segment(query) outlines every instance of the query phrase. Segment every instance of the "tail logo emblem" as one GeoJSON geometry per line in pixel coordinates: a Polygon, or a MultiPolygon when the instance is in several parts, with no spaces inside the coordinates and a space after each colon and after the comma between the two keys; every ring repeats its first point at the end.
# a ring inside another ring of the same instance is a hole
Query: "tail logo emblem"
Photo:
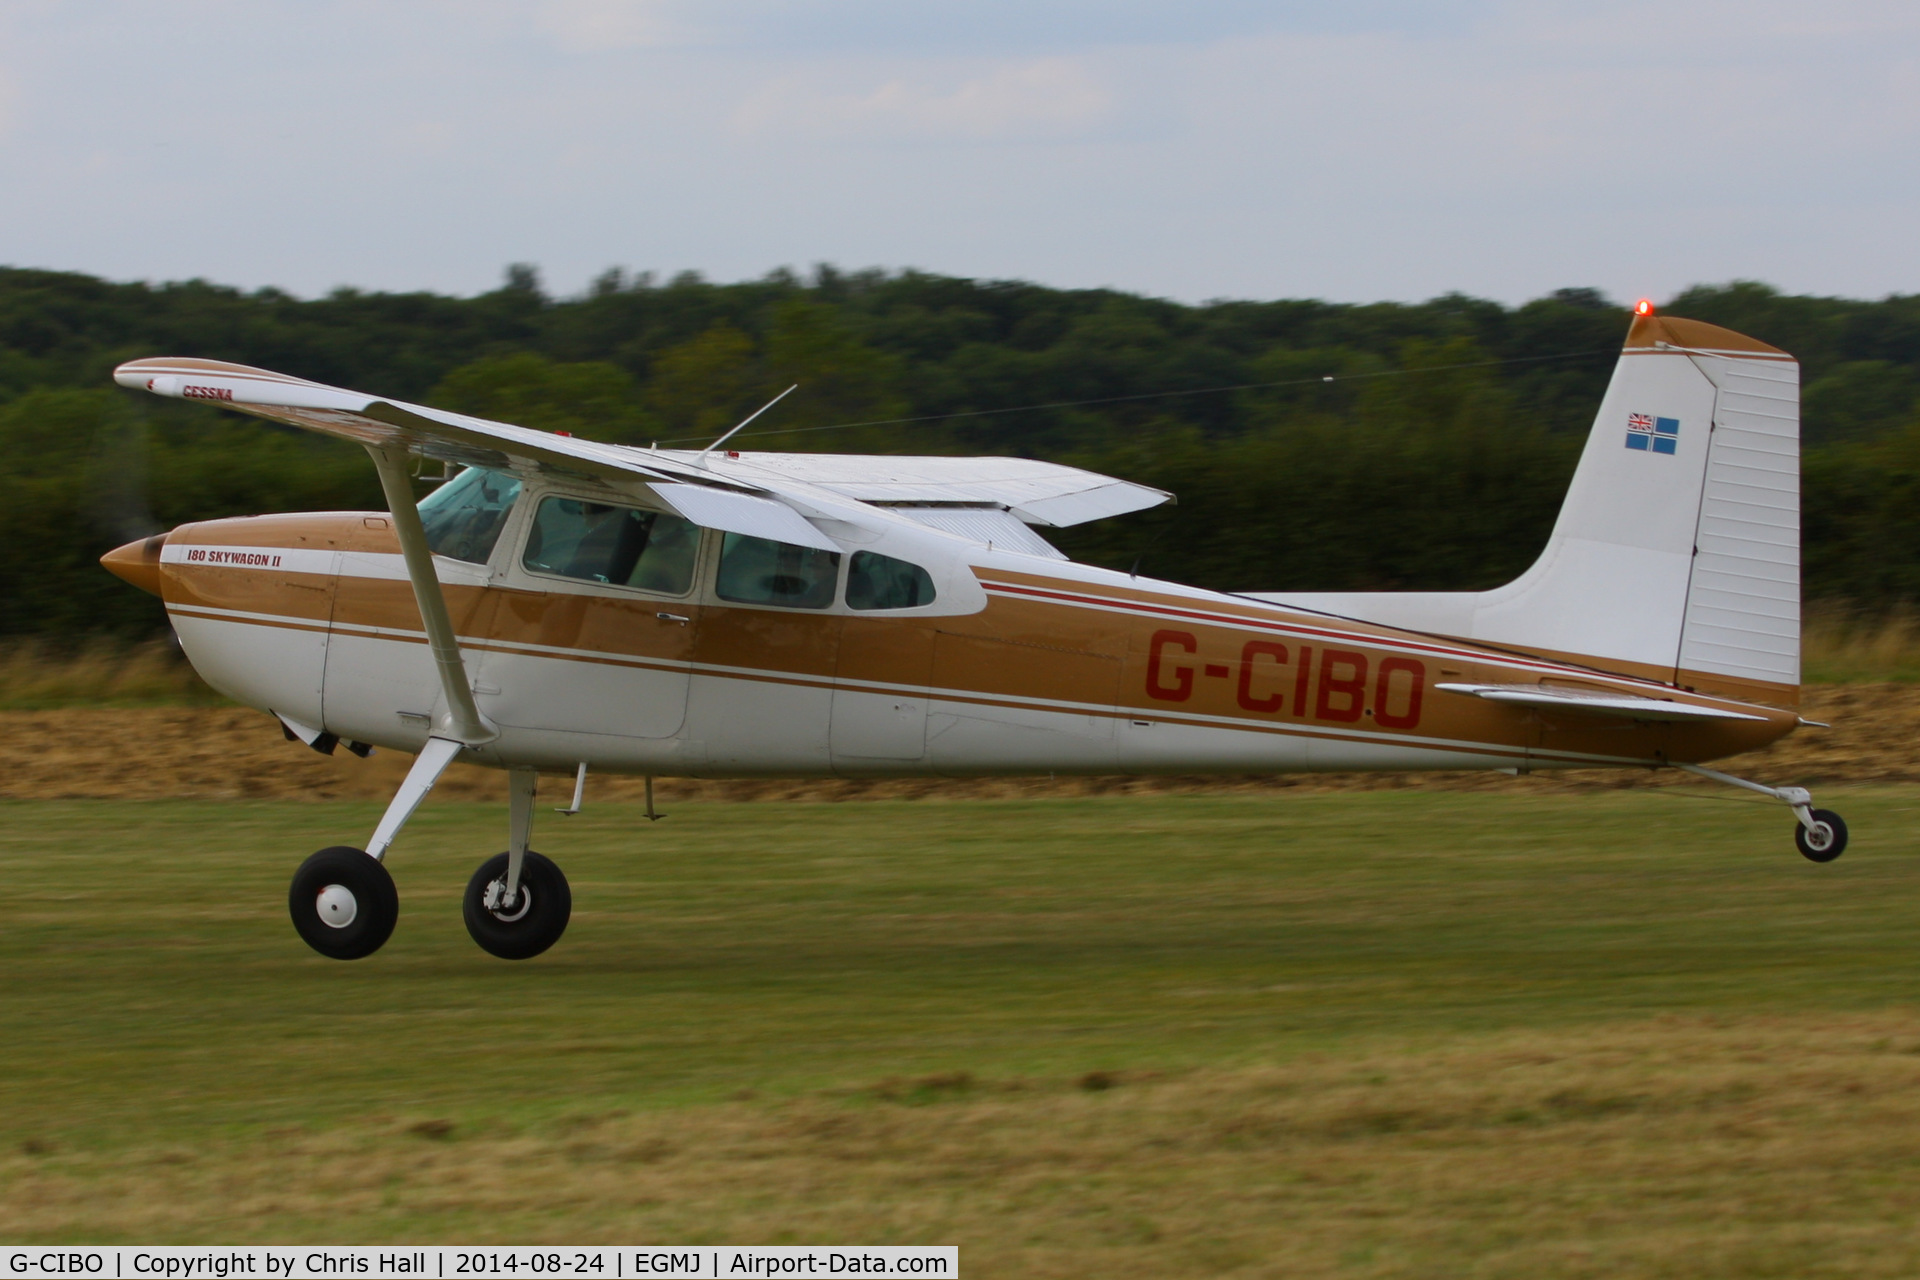
{"type": "Polygon", "coordinates": [[[1631,412],[1627,421],[1626,445],[1628,449],[1671,455],[1676,453],[1680,423],[1678,419],[1631,412]]]}

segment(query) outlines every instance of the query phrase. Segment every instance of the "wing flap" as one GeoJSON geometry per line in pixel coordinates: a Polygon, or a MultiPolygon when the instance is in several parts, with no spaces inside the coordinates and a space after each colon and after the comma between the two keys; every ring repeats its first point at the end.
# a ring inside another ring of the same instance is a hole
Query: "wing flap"
{"type": "Polygon", "coordinates": [[[1067,558],[1015,515],[996,506],[925,505],[893,507],[893,511],[920,524],[991,546],[1055,560],[1063,560],[1067,558]]]}
{"type": "Polygon", "coordinates": [[[1065,465],[1021,458],[816,454],[746,453],[736,457],[713,456],[709,462],[716,474],[770,484],[783,480],[815,486],[846,498],[882,506],[993,506],[1008,510],[1027,523],[1061,527],[1146,509],[1172,500],[1171,493],[1065,465]]]}
{"type": "Polygon", "coordinates": [[[1766,717],[1731,710],[1632,695],[1534,685],[1488,685],[1441,683],[1434,686],[1439,691],[1513,705],[1541,708],[1576,714],[1666,722],[1759,721],[1766,717]]]}
{"type": "Polygon", "coordinates": [[[792,508],[775,500],[727,490],[679,483],[653,483],[652,490],[693,524],[768,540],[839,552],[843,549],[792,508]]]}

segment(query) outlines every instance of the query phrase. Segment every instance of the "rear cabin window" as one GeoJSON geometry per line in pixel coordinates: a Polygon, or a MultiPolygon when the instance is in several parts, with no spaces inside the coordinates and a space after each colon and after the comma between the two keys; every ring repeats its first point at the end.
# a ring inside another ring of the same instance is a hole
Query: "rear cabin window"
{"type": "Polygon", "coordinates": [[[917,565],[873,552],[860,551],[853,554],[850,562],[846,594],[847,605],[853,610],[878,610],[911,608],[931,604],[935,597],[934,585],[928,572],[917,565]]]}
{"type": "Polygon", "coordinates": [[[691,589],[699,535],[698,527],[677,515],[561,497],[548,497],[540,503],[522,557],[522,565],[530,571],[672,595],[684,595],[691,589]]]}
{"type": "Polygon", "coordinates": [[[520,479],[512,474],[470,467],[420,501],[418,507],[430,549],[436,554],[473,563],[487,563],[522,485],[520,479]]]}
{"type": "Polygon", "coordinates": [[[732,533],[726,533],[723,540],[716,585],[718,597],[732,602],[794,608],[826,608],[833,603],[837,581],[839,553],[732,533]]]}

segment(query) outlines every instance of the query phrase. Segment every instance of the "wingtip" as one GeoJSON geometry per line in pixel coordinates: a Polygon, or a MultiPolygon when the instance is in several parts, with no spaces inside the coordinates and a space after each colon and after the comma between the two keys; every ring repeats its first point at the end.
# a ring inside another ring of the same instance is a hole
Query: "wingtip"
{"type": "Polygon", "coordinates": [[[145,358],[122,363],[113,370],[113,380],[120,386],[137,389],[142,388],[152,389],[151,383],[158,373],[158,366],[164,362],[151,358],[145,358]]]}

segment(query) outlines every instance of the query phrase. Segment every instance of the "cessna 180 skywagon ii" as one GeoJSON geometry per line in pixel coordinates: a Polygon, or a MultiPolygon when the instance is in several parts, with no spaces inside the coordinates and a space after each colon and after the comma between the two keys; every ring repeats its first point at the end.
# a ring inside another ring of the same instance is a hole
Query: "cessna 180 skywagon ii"
{"type": "Polygon", "coordinates": [[[572,908],[566,877],[529,845],[538,771],[574,773],[576,809],[587,770],[674,776],[1092,773],[1675,767],[1771,795],[1792,808],[1801,853],[1828,862],[1846,846],[1846,826],[1800,788],[1760,786],[1704,768],[1701,762],[1763,746],[1804,723],[1799,717],[1798,363],[1777,349],[1708,324],[1657,316],[1641,305],[1548,544],[1535,566],[1507,586],[1479,593],[1223,594],[1068,562],[1035,531],[1151,508],[1170,494],[1063,466],[1021,459],[810,455],[642,449],[542,433],[207,359],[143,358],[116,370],[119,384],[239,411],[364,444],[378,470],[390,511],[266,515],[189,524],[107,554],[107,568],[162,598],[186,655],[212,687],[279,718],[288,734],[318,749],[392,747],[417,759],[365,848],[323,848],[296,871],[288,899],[296,930],[318,952],[345,960],[372,954],[390,937],[399,907],[383,857],[443,770],[457,757],[510,772],[509,848],[481,864],[466,891],[463,915],[478,945],[507,959],[537,955],[561,937],[572,908]],[[409,474],[421,456],[464,468],[416,505],[409,474]]]}

